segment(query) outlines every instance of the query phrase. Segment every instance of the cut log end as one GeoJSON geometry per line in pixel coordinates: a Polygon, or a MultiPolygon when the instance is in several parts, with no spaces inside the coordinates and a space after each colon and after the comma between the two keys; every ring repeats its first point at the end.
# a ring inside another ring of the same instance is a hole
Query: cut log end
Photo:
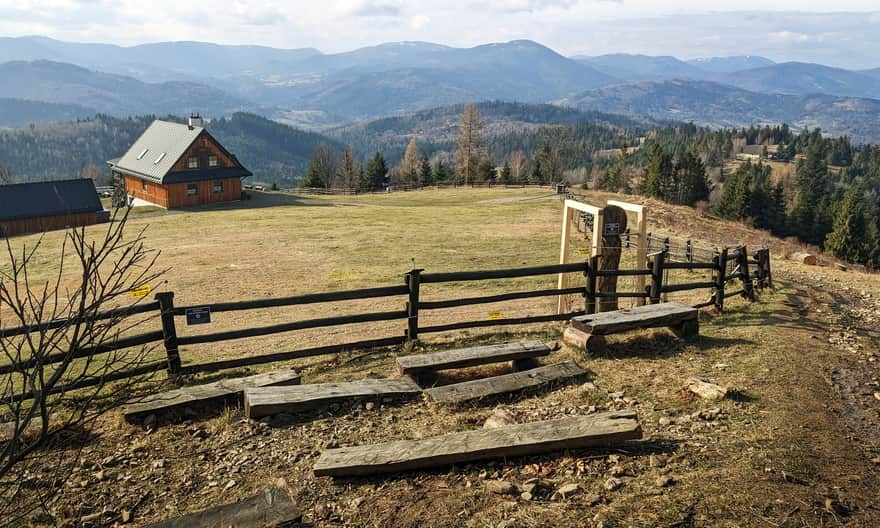
{"type": "Polygon", "coordinates": [[[573,327],[569,327],[565,332],[564,337],[565,342],[590,354],[601,354],[607,350],[607,341],[603,336],[590,334],[577,329],[573,327]]]}
{"type": "Polygon", "coordinates": [[[817,256],[813,254],[805,252],[797,252],[790,255],[789,259],[794,261],[799,262],[805,265],[813,266],[817,265],[818,261],[817,256]]]}

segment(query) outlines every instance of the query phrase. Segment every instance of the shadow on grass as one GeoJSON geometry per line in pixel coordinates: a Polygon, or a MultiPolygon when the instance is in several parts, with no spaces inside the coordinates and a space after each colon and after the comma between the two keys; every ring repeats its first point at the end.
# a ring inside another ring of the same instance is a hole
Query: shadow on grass
{"type": "Polygon", "coordinates": [[[610,343],[604,352],[590,354],[596,357],[619,359],[632,358],[655,359],[662,359],[674,357],[682,352],[688,347],[694,347],[700,351],[707,351],[712,349],[752,344],[752,341],[739,338],[731,338],[713,337],[701,335],[686,339],[680,339],[669,333],[661,331],[656,331],[651,334],[635,336],[615,343],[610,343]]]}
{"type": "Polygon", "coordinates": [[[178,210],[185,211],[214,211],[267,208],[271,207],[294,206],[325,207],[334,205],[332,201],[319,200],[283,193],[267,193],[249,190],[244,192],[250,197],[239,201],[223,202],[195,206],[183,208],[178,210]]]}

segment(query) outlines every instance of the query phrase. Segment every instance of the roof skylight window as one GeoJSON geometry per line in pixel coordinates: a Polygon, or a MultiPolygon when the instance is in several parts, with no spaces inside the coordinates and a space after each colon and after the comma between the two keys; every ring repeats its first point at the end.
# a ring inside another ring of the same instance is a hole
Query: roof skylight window
{"type": "Polygon", "coordinates": [[[137,157],[138,160],[142,159],[146,154],[149,150],[148,148],[144,148],[137,157]]]}
{"type": "Polygon", "coordinates": [[[165,156],[166,154],[166,152],[162,152],[158,157],[154,163],[155,164],[156,164],[160,163],[165,156]]]}

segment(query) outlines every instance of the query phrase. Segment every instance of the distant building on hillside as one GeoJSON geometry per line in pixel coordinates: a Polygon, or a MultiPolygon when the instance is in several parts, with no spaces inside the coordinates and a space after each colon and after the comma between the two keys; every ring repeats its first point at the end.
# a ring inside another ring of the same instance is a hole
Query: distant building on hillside
{"type": "Polygon", "coordinates": [[[0,185],[0,237],[8,237],[25,234],[89,225],[108,220],[109,215],[102,206],[93,181],[89,179],[73,179],[69,180],[0,185]]]}
{"type": "Polygon", "coordinates": [[[241,200],[241,179],[253,175],[240,162],[203,128],[203,122],[197,113],[189,118],[187,125],[158,120],[154,121],[121,158],[108,161],[114,176],[124,182],[126,192],[135,202],[139,201],[169,209],[210,203],[241,200]]]}

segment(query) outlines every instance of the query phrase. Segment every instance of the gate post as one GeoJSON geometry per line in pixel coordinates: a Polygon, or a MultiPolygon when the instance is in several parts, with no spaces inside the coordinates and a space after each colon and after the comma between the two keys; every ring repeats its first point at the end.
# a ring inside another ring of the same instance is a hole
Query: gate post
{"type": "Polygon", "coordinates": [[[168,370],[171,375],[177,375],[181,370],[181,361],[178,346],[178,341],[174,317],[174,292],[161,292],[154,295],[160,307],[161,320],[164,344],[168,360],[168,370]]]}
{"type": "Polygon", "coordinates": [[[413,269],[405,275],[405,281],[409,289],[409,295],[406,307],[408,321],[406,336],[408,341],[414,341],[418,339],[419,323],[418,324],[419,307],[420,285],[420,275],[423,269],[413,269]]]}

